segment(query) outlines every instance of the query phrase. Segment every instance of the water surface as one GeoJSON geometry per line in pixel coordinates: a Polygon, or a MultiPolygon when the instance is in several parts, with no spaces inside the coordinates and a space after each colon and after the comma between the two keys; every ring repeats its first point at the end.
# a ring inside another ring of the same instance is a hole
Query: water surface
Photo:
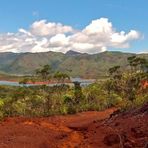
{"type": "MultiPolygon", "coordinates": [[[[0,85],[15,86],[35,86],[38,84],[19,84],[19,82],[12,81],[0,80],[0,85]]],[[[86,79],[76,78],[72,78],[71,80],[72,82],[76,82],[76,81],[81,83],[81,86],[86,86],[95,82],[95,80],[93,79],[86,79]]],[[[62,85],[61,84],[63,83],[56,83],[52,84],[48,84],[48,86],[62,85]]],[[[65,83],[63,84],[73,85],[73,83],[65,83]]]]}

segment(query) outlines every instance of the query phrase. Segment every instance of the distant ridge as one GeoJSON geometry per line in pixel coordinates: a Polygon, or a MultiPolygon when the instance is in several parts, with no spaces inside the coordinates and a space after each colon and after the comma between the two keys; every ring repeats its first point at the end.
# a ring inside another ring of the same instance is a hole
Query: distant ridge
{"type": "Polygon", "coordinates": [[[70,50],[66,52],[65,55],[70,56],[77,56],[82,54],[82,53],[71,50],[70,50]]]}
{"type": "MultiPolygon", "coordinates": [[[[96,54],[93,54],[81,53],[71,50],[66,53],[54,52],[48,51],[50,52],[34,53],[14,53],[8,52],[4,53],[0,53],[0,72],[19,75],[33,74],[36,69],[46,64],[48,64],[52,66],[53,70],[57,71],[59,70],[68,73],[70,76],[75,77],[91,78],[95,78],[108,75],[108,69],[112,67],[113,66],[120,65],[124,67],[127,66],[127,57],[137,54],[129,53],[125,53],[113,51],[108,51],[96,54]]],[[[148,54],[138,54],[137,56],[143,57],[147,59],[148,59],[148,54]]]]}

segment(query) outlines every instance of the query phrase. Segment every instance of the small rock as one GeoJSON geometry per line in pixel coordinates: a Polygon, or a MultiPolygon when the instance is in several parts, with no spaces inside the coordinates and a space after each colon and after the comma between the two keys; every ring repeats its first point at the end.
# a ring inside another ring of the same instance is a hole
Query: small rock
{"type": "Polygon", "coordinates": [[[107,146],[111,146],[115,144],[119,144],[120,143],[120,139],[118,135],[116,134],[110,134],[105,137],[104,138],[104,144],[109,145],[107,146]]]}
{"type": "Polygon", "coordinates": [[[133,148],[133,146],[129,143],[125,143],[124,146],[124,148],[133,148]]]}
{"type": "Polygon", "coordinates": [[[118,122],[117,122],[113,125],[118,126],[121,124],[118,122]]]}
{"type": "Polygon", "coordinates": [[[145,137],[146,134],[138,127],[133,127],[135,128],[131,128],[131,131],[136,139],[137,138],[145,137]]]}

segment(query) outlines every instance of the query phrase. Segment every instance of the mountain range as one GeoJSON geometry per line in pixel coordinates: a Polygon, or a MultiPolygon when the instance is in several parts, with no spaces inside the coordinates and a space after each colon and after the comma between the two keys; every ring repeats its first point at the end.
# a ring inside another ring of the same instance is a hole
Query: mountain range
{"type": "MultiPolygon", "coordinates": [[[[75,77],[93,78],[102,77],[106,76],[107,74],[108,69],[114,66],[119,65],[126,67],[128,63],[127,60],[128,57],[135,55],[136,54],[131,53],[115,52],[108,51],[96,54],[93,54],[81,53],[70,50],[66,53],[53,52],[31,53],[14,53],[8,52],[0,53],[0,71],[4,73],[19,75],[28,75],[33,74],[36,69],[39,68],[44,65],[47,64],[51,65],[52,69],[55,71],[60,71],[68,73],[70,76],[75,77]]],[[[147,59],[148,59],[148,54],[138,54],[137,56],[143,57],[147,59]]]]}

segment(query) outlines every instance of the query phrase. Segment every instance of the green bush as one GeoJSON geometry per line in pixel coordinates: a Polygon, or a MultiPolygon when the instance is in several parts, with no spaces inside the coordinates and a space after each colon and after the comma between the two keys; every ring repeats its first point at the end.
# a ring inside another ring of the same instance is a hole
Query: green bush
{"type": "Polygon", "coordinates": [[[4,107],[4,102],[0,97],[0,118],[1,120],[4,116],[3,105],[4,107]]]}
{"type": "Polygon", "coordinates": [[[114,93],[111,93],[109,96],[108,102],[109,106],[115,106],[119,105],[122,101],[122,98],[118,95],[114,93]]]}

